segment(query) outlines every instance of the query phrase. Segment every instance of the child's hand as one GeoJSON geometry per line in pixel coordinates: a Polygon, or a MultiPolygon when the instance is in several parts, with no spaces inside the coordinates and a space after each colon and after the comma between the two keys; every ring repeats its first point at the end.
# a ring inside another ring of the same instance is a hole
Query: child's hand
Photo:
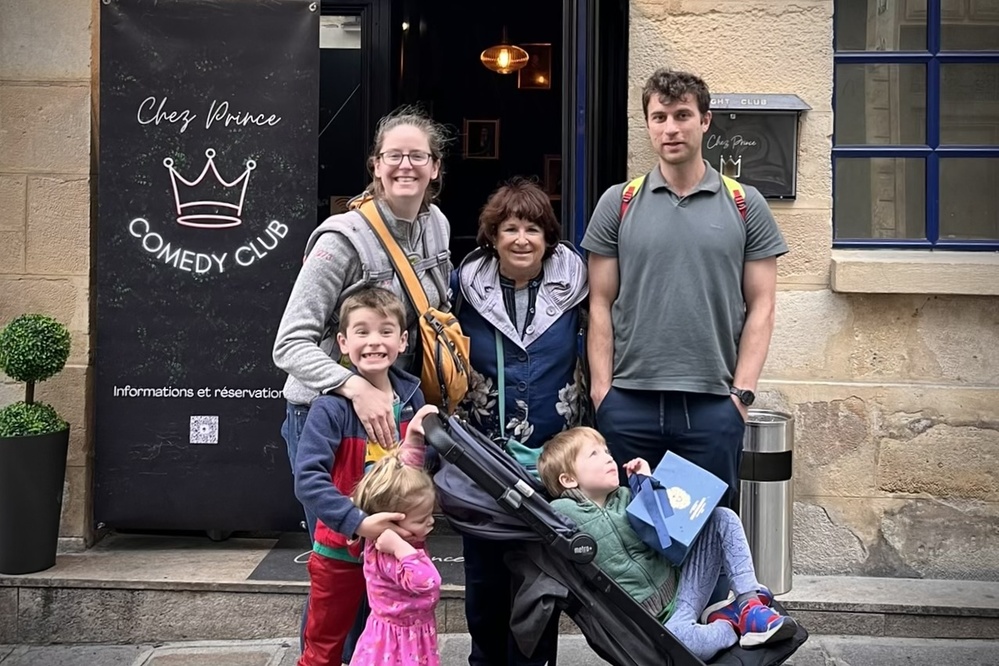
{"type": "Polygon", "coordinates": [[[422,424],[427,415],[439,413],[438,407],[428,404],[417,411],[408,424],[405,443],[411,443],[417,445],[423,445],[425,433],[422,424]]]}
{"type": "Polygon", "coordinates": [[[390,528],[385,530],[380,534],[375,542],[375,548],[380,552],[388,553],[399,559],[416,552],[415,548],[410,544],[396,531],[390,528]]]}
{"type": "Polygon", "coordinates": [[[407,426],[405,438],[401,445],[401,459],[404,465],[419,467],[423,466],[426,449],[425,438],[425,432],[422,425],[423,421],[427,415],[438,413],[437,407],[428,404],[418,410],[407,426]]]}
{"type": "Polygon", "coordinates": [[[378,539],[386,530],[393,529],[397,530],[399,534],[406,537],[411,536],[409,532],[399,527],[398,522],[405,519],[405,514],[401,513],[383,512],[370,515],[363,519],[356,531],[357,535],[369,539],[378,539]]]}
{"type": "Polygon", "coordinates": [[[636,473],[647,476],[652,476],[652,471],[647,461],[641,458],[636,458],[626,463],[623,467],[629,477],[636,473]]]}

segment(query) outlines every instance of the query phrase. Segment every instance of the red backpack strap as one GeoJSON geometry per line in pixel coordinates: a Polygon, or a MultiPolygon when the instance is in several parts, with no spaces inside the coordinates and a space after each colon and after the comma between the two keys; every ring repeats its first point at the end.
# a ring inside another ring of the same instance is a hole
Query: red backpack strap
{"type": "Polygon", "coordinates": [[[634,179],[627,184],[623,191],[620,210],[620,217],[619,219],[623,221],[624,216],[631,202],[644,182],[645,174],[634,179]]]}
{"type": "Polygon", "coordinates": [[[748,210],[744,192],[740,184],[734,179],[730,177],[722,175],[722,178],[729,194],[732,198],[745,224],[747,218],[748,210]]]}

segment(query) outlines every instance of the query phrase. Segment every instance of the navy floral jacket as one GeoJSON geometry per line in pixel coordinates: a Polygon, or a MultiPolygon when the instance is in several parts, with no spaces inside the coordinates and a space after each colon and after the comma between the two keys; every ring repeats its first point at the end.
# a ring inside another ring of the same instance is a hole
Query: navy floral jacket
{"type": "Polygon", "coordinates": [[[457,411],[486,436],[496,440],[500,437],[498,377],[495,331],[501,332],[505,365],[505,396],[506,436],[532,448],[539,448],[554,434],[579,424],[581,408],[581,367],[579,360],[580,306],[588,294],[585,263],[570,245],[562,243],[544,263],[531,320],[521,336],[505,308],[500,279],[498,259],[481,249],[472,252],[452,276],[452,292],[455,296],[457,317],[471,342],[470,357],[472,369],[469,393],[457,411]]]}

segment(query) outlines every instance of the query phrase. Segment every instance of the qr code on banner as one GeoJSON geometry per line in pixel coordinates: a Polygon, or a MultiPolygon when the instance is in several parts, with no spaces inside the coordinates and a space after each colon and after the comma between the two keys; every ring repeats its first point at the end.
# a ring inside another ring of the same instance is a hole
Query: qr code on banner
{"type": "Polygon", "coordinates": [[[218,444],[219,426],[219,416],[190,416],[190,444],[218,444]]]}

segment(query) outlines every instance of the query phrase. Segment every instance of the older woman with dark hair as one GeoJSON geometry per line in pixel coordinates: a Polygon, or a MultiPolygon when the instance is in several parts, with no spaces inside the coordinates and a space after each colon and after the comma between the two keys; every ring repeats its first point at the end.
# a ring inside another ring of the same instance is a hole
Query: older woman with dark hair
{"type": "MultiPolygon", "coordinates": [[[[577,337],[580,329],[580,306],[587,294],[586,264],[570,245],[561,242],[560,226],[547,195],[536,184],[517,178],[493,192],[479,216],[478,247],[462,263],[452,278],[456,314],[466,335],[470,336],[472,373],[469,394],[459,407],[472,425],[505,448],[510,454],[535,474],[537,458],[544,442],[560,431],[579,424],[580,398],[577,337]]],[[[553,664],[557,635],[557,616],[552,622],[533,656],[524,656],[513,642],[509,626],[511,590],[504,554],[517,543],[488,541],[463,535],[466,588],[465,610],[472,641],[471,666],[528,666],[553,664]]]]}

